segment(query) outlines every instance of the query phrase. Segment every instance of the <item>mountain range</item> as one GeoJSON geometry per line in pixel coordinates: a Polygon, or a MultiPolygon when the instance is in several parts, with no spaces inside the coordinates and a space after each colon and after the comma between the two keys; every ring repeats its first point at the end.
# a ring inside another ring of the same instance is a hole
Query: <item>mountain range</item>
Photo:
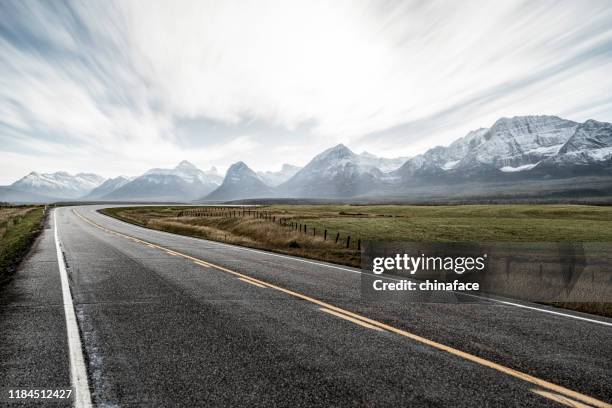
{"type": "Polygon", "coordinates": [[[381,158],[366,152],[357,154],[341,144],[328,149],[317,155],[303,168],[286,164],[277,172],[256,172],[240,161],[232,165],[223,178],[214,167],[204,172],[185,160],[172,169],[152,169],[137,177],[119,177],[106,180],[100,176],[88,173],[71,174],[60,172],[47,174],[33,172],[9,186],[0,187],[0,201],[19,202],[46,202],[71,200],[171,202],[216,202],[260,198],[342,199],[415,197],[429,194],[448,195],[453,194],[474,195],[489,191],[502,192],[510,197],[528,184],[535,195],[555,187],[579,191],[580,187],[596,178],[599,190],[589,190],[592,195],[612,195],[612,124],[593,120],[580,123],[553,116],[521,116],[499,119],[491,127],[474,130],[447,146],[438,146],[414,157],[381,158]]]}

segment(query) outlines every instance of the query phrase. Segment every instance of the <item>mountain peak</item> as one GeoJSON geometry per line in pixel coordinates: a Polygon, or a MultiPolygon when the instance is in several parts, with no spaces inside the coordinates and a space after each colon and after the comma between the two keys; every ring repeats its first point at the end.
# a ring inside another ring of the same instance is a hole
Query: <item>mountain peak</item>
{"type": "Polygon", "coordinates": [[[197,169],[197,167],[192,163],[186,160],[182,160],[175,168],[176,169],[197,169]]]}
{"type": "Polygon", "coordinates": [[[242,161],[238,161],[230,166],[227,172],[223,183],[230,182],[234,182],[245,177],[249,178],[253,178],[260,179],[260,177],[247,165],[242,161]]]}
{"type": "Polygon", "coordinates": [[[577,123],[551,115],[526,115],[524,116],[515,116],[510,118],[506,117],[502,117],[494,123],[491,129],[494,130],[499,130],[503,129],[524,127],[549,125],[576,125],[577,123]]]}
{"type": "Polygon", "coordinates": [[[238,161],[230,166],[221,185],[210,194],[203,199],[208,200],[231,200],[245,198],[263,197],[272,195],[272,191],[264,182],[259,175],[250,168],[242,161],[238,161]]]}
{"type": "MultiPolygon", "coordinates": [[[[331,151],[350,151],[350,149],[342,143],[340,143],[335,146],[329,149],[331,151]]],[[[352,154],[352,151],[351,152],[352,154]]]]}
{"type": "Polygon", "coordinates": [[[316,156],[313,160],[317,161],[320,160],[325,160],[330,159],[334,160],[352,157],[356,155],[347,147],[342,143],[328,149],[316,156]]]}
{"type": "Polygon", "coordinates": [[[250,169],[243,161],[239,161],[233,164],[232,164],[228,170],[228,172],[231,171],[237,171],[249,169],[250,171],[250,169]]]}

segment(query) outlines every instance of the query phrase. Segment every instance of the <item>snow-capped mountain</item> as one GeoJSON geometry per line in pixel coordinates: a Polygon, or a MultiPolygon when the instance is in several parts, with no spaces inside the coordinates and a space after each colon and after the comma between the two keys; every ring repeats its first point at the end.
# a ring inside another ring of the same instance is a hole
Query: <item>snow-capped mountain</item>
{"type": "Polygon", "coordinates": [[[262,198],[275,196],[272,188],[265,184],[262,178],[245,164],[241,161],[230,166],[221,185],[211,193],[201,199],[203,201],[226,201],[243,199],[248,198],[262,198]]]}
{"type": "Polygon", "coordinates": [[[268,171],[260,171],[256,173],[267,185],[272,186],[277,186],[281,184],[286,181],[298,172],[302,167],[295,166],[288,164],[283,164],[281,170],[276,172],[268,171]]]}
{"type": "Polygon", "coordinates": [[[183,161],[171,169],[156,168],[151,170],[109,193],[99,198],[103,200],[130,201],[176,201],[181,202],[190,201],[207,194],[216,188],[220,183],[220,178],[217,174],[205,173],[187,161],[183,161]]]}
{"type": "Polygon", "coordinates": [[[556,155],[546,161],[561,164],[581,165],[598,163],[610,161],[612,157],[612,124],[593,120],[589,120],[578,127],[572,136],[565,142],[556,155]]]}
{"type": "Polygon", "coordinates": [[[15,190],[40,195],[55,197],[61,199],[75,199],[84,196],[104,182],[104,178],[98,175],[90,173],[80,173],[73,175],[62,171],[53,173],[42,173],[32,172],[11,185],[11,188],[15,190]]]}
{"type": "Polygon", "coordinates": [[[64,172],[47,174],[31,173],[9,186],[0,187],[0,201],[23,202],[45,202],[80,199],[115,201],[173,201],[186,202],[198,199],[205,201],[226,201],[250,198],[290,198],[335,199],[390,196],[401,198],[432,190],[440,197],[452,190],[461,195],[485,194],[487,189],[510,196],[526,182],[530,183],[531,194],[538,195],[542,187],[551,190],[568,187],[574,191],[579,188],[599,196],[612,194],[612,124],[593,120],[580,123],[553,116],[523,116],[498,119],[491,127],[474,130],[447,146],[438,146],[411,158],[384,159],[365,152],[357,155],[341,143],[315,156],[304,168],[286,165],[278,172],[264,172],[257,174],[241,161],[232,165],[223,179],[214,167],[204,172],[185,160],[172,169],[155,168],[134,179],[120,177],[108,180],[94,174],[80,173],[74,176],[64,172]],[[582,187],[582,181],[596,183],[596,187],[582,187]]]}
{"type": "Polygon", "coordinates": [[[217,172],[216,168],[214,167],[205,172],[197,168],[196,166],[189,162],[184,160],[175,167],[171,169],[156,168],[148,170],[143,176],[165,176],[170,175],[179,177],[189,183],[201,183],[205,184],[210,183],[215,183],[220,184],[223,179],[217,172]]]}
{"type": "Polygon", "coordinates": [[[284,196],[310,198],[324,198],[349,197],[368,192],[373,188],[376,182],[383,174],[381,170],[376,167],[374,161],[356,154],[342,144],[336,146],[326,150],[313,158],[307,165],[287,181],[278,187],[279,193],[284,196]]]}
{"type": "Polygon", "coordinates": [[[134,177],[119,176],[117,177],[108,179],[101,184],[84,197],[85,200],[94,200],[99,199],[112,192],[122,187],[134,179],[134,177]]]}
{"type": "Polygon", "coordinates": [[[555,155],[576,130],[578,123],[553,116],[524,116],[526,117],[505,118],[499,119],[483,136],[481,143],[468,150],[466,155],[454,169],[466,169],[489,167],[505,171],[514,171],[518,168],[526,168],[531,165],[535,166],[539,161],[555,155]]]}
{"type": "Polygon", "coordinates": [[[553,177],[555,168],[563,164],[564,167],[585,164],[600,164],[609,159],[610,135],[610,124],[590,120],[583,124],[553,116],[525,116],[499,119],[490,129],[483,128],[472,132],[447,147],[436,147],[409,160],[393,174],[396,180],[401,180],[404,184],[416,182],[420,183],[456,181],[460,179],[489,180],[501,180],[505,177],[541,177],[543,168],[553,177]]]}

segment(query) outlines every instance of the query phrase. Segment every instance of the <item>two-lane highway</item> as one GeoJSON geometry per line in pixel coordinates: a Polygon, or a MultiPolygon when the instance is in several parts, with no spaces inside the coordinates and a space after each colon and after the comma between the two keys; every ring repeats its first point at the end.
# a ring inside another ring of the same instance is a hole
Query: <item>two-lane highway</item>
{"type": "Polygon", "coordinates": [[[124,223],[98,213],[96,206],[58,208],[54,212],[56,229],[51,221],[12,283],[2,291],[0,321],[0,382],[6,387],[59,387],[74,384],[74,363],[59,263],[64,262],[92,403],[102,406],[555,406],[606,406],[612,399],[612,322],[571,313],[555,314],[535,305],[523,307],[493,302],[450,304],[388,303],[372,302],[360,298],[360,270],[155,231],[124,223]],[[58,263],[56,244],[60,245],[62,255],[58,263]]]}

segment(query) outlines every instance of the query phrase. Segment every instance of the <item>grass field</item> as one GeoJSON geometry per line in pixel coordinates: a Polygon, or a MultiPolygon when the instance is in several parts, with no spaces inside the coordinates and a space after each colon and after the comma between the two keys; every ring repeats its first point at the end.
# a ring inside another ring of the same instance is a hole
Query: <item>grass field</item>
{"type": "MultiPolygon", "coordinates": [[[[367,241],[456,242],[612,242],[612,207],[569,205],[475,205],[453,206],[411,206],[391,205],[369,206],[334,205],[274,205],[254,208],[184,207],[169,206],[114,208],[102,210],[106,214],[133,223],[155,229],[219,241],[353,266],[360,266],[359,242],[367,241]]],[[[554,305],[587,312],[612,316],[612,306],[608,303],[558,303],[554,305]]]]}
{"type": "Polygon", "coordinates": [[[6,281],[15,270],[21,260],[28,251],[32,243],[41,230],[44,216],[44,208],[40,206],[19,206],[15,207],[0,207],[0,284],[6,281]]]}

